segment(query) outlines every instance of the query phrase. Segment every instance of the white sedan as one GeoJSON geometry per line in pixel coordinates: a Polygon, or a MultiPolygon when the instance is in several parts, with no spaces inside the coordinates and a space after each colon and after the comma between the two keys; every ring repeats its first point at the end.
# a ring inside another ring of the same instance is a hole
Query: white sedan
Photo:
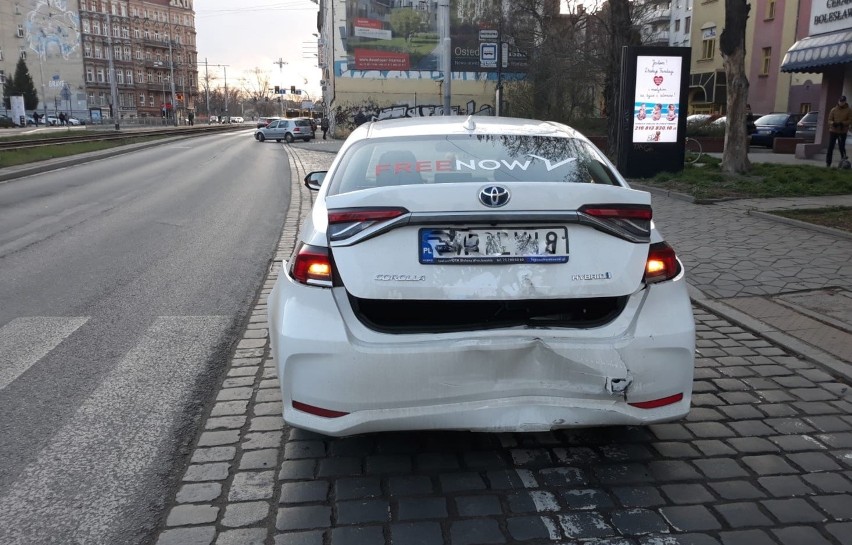
{"type": "Polygon", "coordinates": [[[679,419],[689,412],[694,364],[695,328],[682,264],[653,224],[650,194],[631,189],[614,167],[583,135],[559,123],[494,117],[437,117],[369,122],[353,131],[327,171],[310,173],[304,182],[319,193],[268,300],[271,345],[281,386],[284,420],[293,426],[335,436],[391,430],[440,429],[519,432],[602,425],[642,425],[679,419]]]}

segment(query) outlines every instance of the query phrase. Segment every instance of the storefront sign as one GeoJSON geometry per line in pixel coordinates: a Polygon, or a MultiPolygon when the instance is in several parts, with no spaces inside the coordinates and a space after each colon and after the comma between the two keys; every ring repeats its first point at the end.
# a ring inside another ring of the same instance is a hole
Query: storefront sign
{"type": "Polygon", "coordinates": [[[841,30],[852,29],[852,0],[814,0],[811,10],[811,14],[809,34],[812,36],[841,30]]]}

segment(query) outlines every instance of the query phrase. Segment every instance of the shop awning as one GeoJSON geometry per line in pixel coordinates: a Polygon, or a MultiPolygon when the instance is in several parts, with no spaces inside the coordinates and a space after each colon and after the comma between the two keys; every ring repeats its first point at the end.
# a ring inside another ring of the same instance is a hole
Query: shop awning
{"type": "Polygon", "coordinates": [[[852,30],[847,29],[831,33],[808,37],[798,41],[789,49],[781,64],[780,72],[806,72],[813,73],[822,72],[826,66],[835,64],[852,63],[852,30]]]}

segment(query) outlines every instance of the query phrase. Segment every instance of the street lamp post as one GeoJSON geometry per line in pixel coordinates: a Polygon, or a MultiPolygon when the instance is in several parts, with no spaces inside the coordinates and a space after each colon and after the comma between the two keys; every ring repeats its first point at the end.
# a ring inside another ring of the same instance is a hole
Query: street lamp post
{"type": "Polygon", "coordinates": [[[115,130],[120,130],[119,117],[119,110],[120,106],[118,100],[117,83],[115,71],[111,20],[109,10],[106,14],[108,48],[108,57],[110,80],[110,86],[112,106],[112,112],[115,130]]]}

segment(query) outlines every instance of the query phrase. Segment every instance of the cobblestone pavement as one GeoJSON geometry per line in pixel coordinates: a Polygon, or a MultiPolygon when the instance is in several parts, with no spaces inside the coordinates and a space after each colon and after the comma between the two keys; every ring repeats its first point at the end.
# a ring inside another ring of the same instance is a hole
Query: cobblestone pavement
{"type": "MultiPolygon", "coordinates": [[[[229,369],[157,539],[156,544],[262,544],[313,545],[543,543],[614,545],[795,545],[848,544],[852,529],[852,397],[849,386],[810,363],[729,321],[696,306],[698,341],[693,407],[686,421],[642,428],[622,427],[526,434],[479,434],[459,432],[386,433],[346,438],[329,438],[284,426],[274,360],[269,357],[265,300],[278,274],[279,261],[265,282],[247,329],[229,369]]],[[[287,256],[296,236],[300,214],[308,210],[311,197],[299,181],[307,171],[327,165],[333,154],[295,145],[290,147],[294,197],[279,249],[279,259],[287,256]]],[[[707,228],[730,229],[724,214],[712,220],[693,219],[709,244],[707,259],[722,245],[707,228]]],[[[673,214],[690,215],[673,204],[673,214]]]]}

